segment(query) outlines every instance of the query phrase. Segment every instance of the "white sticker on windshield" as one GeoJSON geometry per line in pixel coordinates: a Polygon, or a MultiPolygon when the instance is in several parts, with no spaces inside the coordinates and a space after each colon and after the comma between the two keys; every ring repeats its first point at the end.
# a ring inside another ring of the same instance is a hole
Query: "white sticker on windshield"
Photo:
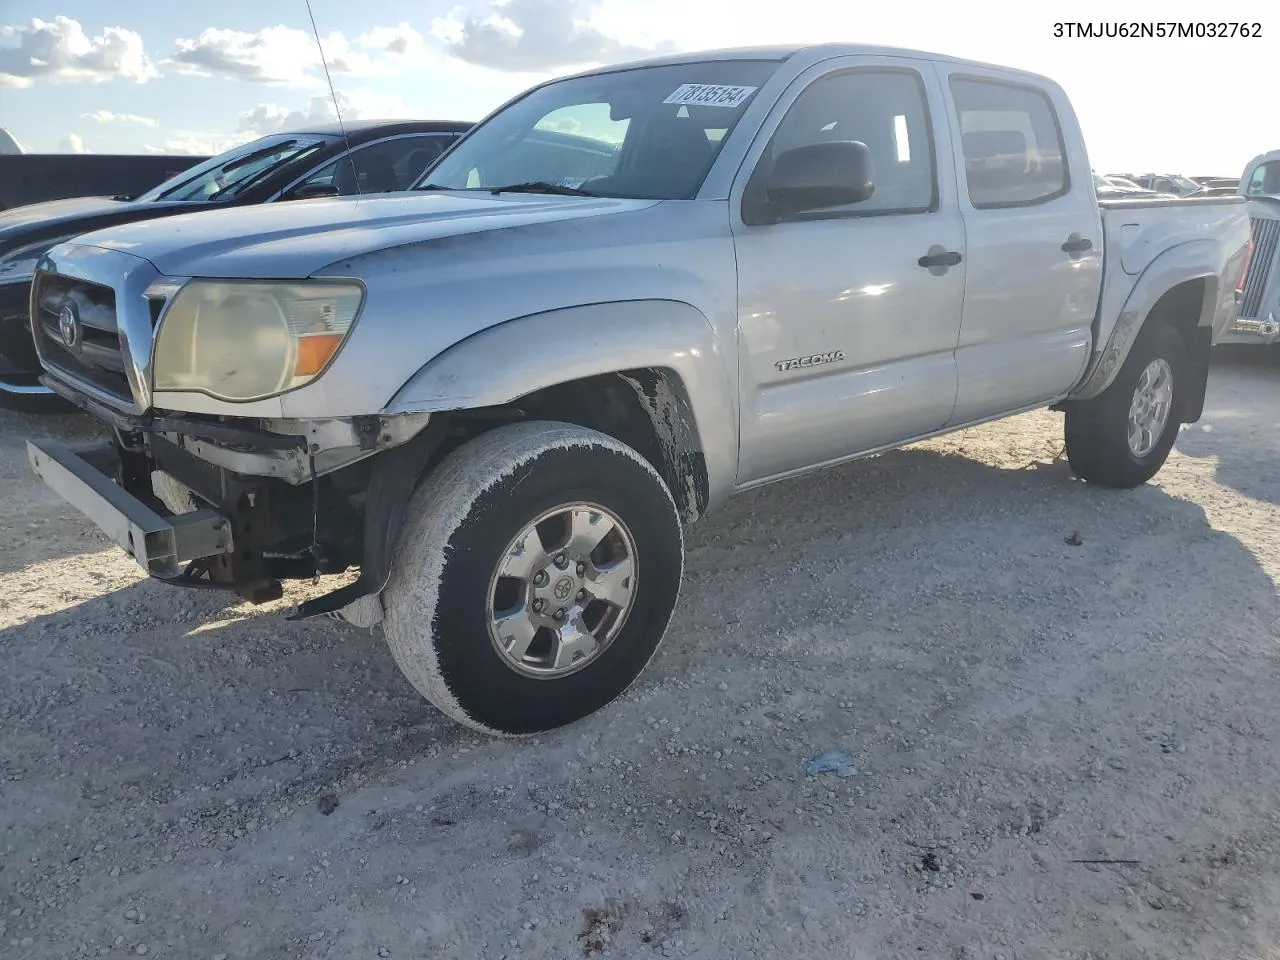
{"type": "Polygon", "coordinates": [[[664,100],[664,104],[683,104],[735,108],[741,105],[758,88],[753,86],[744,86],[686,83],[677,88],[673,93],[664,100]]]}

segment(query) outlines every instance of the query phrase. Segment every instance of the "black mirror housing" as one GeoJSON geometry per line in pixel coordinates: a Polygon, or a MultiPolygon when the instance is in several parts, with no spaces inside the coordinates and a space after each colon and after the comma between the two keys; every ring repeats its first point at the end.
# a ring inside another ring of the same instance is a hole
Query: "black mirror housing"
{"type": "Polygon", "coordinates": [[[872,155],[867,145],[859,141],[827,141],[801,145],[782,152],[776,157],[766,183],[765,192],[769,202],[785,210],[799,212],[858,203],[870,199],[875,189],[872,155]]]}
{"type": "Polygon", "coordinates": [[[331,184],[310,184],[301,187],[289,193],[285,199],[297,200],[324,197],[336,197],[340,195],[339,189],[331,184]]]}

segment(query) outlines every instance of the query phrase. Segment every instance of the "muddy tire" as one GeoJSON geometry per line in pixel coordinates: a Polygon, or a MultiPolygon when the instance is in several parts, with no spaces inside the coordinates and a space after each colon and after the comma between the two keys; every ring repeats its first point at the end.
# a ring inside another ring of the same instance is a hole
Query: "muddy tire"
{"type": "Polygon", "coordinates": [[[383,630],[395,661],[416,689],[453,720],[491,735],[518,736],[553,729],[586,717],[621,695],[644,669],[661,643],[677,601],[683,569],[683,528],[669,489],[651,465],[629,447],[601,433],[573,425],[541,421],[502,426],[465,443],[436,466],[412,497],[385,594],[383,630]]]}
{"type": "Polygon", "coordinates": [[[1074,474],[1087,482],[1114,488],[1132,488],[1147,482],[1163,467],[1177,437],[1188,368],[1183,340],[1175,330],[1160,321],[1144,325],[1113,383],[1101,395],[1068,408],[1065,420],[1066,453],[1074,474]]]}

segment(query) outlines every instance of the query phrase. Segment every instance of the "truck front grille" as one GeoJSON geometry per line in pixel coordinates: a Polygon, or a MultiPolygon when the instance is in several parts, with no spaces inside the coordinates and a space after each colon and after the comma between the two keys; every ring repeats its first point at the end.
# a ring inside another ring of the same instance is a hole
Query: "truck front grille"
{"type": "Polygon", "coordinates": [[[33,284],[32,299],[32,330],[47,367],[72,380],[87,383],[125,402],[133,401],[117,324],[115,292],[109,287],[62,275],[38,273],[33,284]],[[64,335],[63,312],[69,306],[76,320],[70,343],[64,335]]]}
{"type": "Polygon", "coordinates": [[[1271,275],[1280,234],[1280,220],[1254,217],[1252,221],[1252,240],[1254,248],[1248,267],[1243,290],[1243,298],[1238,316],[1243,319],[1266,319],[1262,314],[1262,304],[1268,281],[1271,275]]]}

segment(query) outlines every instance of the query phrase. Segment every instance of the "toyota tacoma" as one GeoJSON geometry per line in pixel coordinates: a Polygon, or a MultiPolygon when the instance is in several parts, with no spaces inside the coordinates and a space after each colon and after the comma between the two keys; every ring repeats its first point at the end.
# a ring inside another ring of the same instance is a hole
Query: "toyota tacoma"
{"type": "Polygon", "coordinates": [[[1135,488],[1162,468],[1181,425],[1201,417],[1211,346],[1233,319],[1250,236],[1244,197],[1098,199],[1079,122],[1063,89],[1040,75],[921,52],[849,44],[685,54],[605,68],[541,84],[511,100],[456,142],[408,192],[347,202],[315,199],[102,229],[52,248],[35,271],[31,310],[46,385],[114,428],[109,445],[77,451],[42,438],[28,443],[33,470],[161,580],[264,600],[281,596],[281,581],[351,571],[346,585],[298,605],[293,618],[330,614],[381,631],[408,680],[452,719],[495,735],[524,735],[574,722],[617,698],[645,668],[667,631],[681,588],[685,528],[736,492],[1001,417],[1046,407],[1065,412],[1066,454],[1077,477],[1102,487],[1135,488]]]}

